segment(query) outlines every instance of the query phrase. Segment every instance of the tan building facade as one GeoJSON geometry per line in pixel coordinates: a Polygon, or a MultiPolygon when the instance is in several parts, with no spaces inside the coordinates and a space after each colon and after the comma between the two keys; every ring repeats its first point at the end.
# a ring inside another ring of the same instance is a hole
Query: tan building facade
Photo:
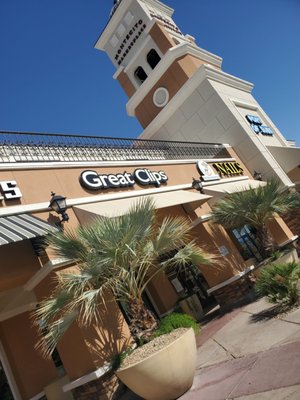
{"type": "MultiPolygon", "coordinates": [[[[222,59],[198,47],[192,37],[182,33],[172,18],[173,9],[156,0],[118,0],[108,22],[95,47],[106,52],[116,68],[115,77],[129,97],[127,105],[128,114],[137,117],[144,129],[142,140],[31,134],[1,133],[0,159],[0,376],[14,400],[63,399],[89,400],[89,394],[96,388],[108,400],[115,380],[110,375],[108,363],[112,356],[126,347],[131,341],[126,314],[113,300],[102,316],[103,323],[82,328],[76,323],[66,332],[52,359],[44,359],[36,349],[38,333],[32,319],[32,312],[40,301],[49,296],[55,285],[55,278],[76,266],[55,256],[49,249],[41,249],[39,239],[51,231],[59,229],[61,217],[48,207],[52,192],[66,197],[69,221],[62,224],[66,229],[89,224],[99,215],[112,218],[126,213],[132,204],[145,196],[154,199],[158,219],[168,216],[185,216],[191,224],[193,238],[209,252],[218,256],[215,264],[191,266],[187,274],[183,276],[172,271],[165,276],[161,275],[149,285],[144,296],[148,305],[158,318],[177,309],[192,313],[198,318],[218,303],[225,307],[246,294],[249,288],[249,275],[261,258],[251,230],[247,227],[230,231],[211,223],[210,215],[213,205],[228,193],[260,187],[265,182],[255,179],[254,171],[260,171],[264,180],[271,176],[277,177],[287,188],[299,183],[299,149],[291,147],[250,94],[253,85],[222,72],[222,59]],[[202,186],[201,193],[192,188],[193,178],[200,179],[202,186]],[[53,395],[56,386],[62,391],[53,395]]],[[[279,247],[292,243],[298,238],[279,217],[269,224],[273,237],[279,247]]]]}
{"type": "MultiPolygon", "coordinates": [[[[47,252],[39,252],[36,239],[45,234],[48,228],[54,230],[61,217],[49,209],[50,193],[54,192],[67,197],[69,222],[65,223],[66,229],[88,224],[99,214],[110,218],[126,213],[131,205],[142,197],[151,196],[155,202],[158,218],[180,215],[188,219],[193,229],[192,233],[198,244],[219,257],[215,265],[195,267],[188,278],[171,274],[159,277],[148,287],[146,296],[153,311],[159,318],[179,307],[186,311],[191,311],[189,303],[180,301],[188,296],[192,299],[198,318],[218,302],[224,306],[237,297],[241,297],[245,288],[243,280],[250,271],[256,253],[247,252],[234,234],[210,223],[211,205],[228,192],[243,190],[250,186],[254,188],[264,183],[255,180],[230,146],[213,144],[158,142],[130,140],[123,147],[112,138],[109,146],[105,148],[101,143],[90,146],[69,146],[68,152],[62,147],[48,146],[21,148],[16,152],[17,146],[2,147],[0,169],[1,204],[0,209],[0,257],[1,261],[0,314],[0,353],[2,366],[15,399],[25,400],[43,398],[52,383],[58,380],[68,395],[79,398],[89,385],[99,382],[99,377],[106,371],[105,367],[111,356],[125,347],[130,339],[128,325],[117,303],[111,303],[110,308],[103,316],[104,323],[82,329],[74,323],[58,346],[59,366],[55,366],[55,360],[44,359],[35,348],[38,335],[30,314],[40,300],[50,295],[55,283],[53,278],[73,266],[47,252]],[[199,193],[192,188],[193,177],[202,177],[203,193],[199,193]],[[228,289],[233,287],[240,290],[235,297],[228,289]]],[[[272,228],[276,242],[280,245],[293,241],[295,237],[280,218],[272,228]]],[[[37,141],[54,139],[50,136],[36,137],[37,141]]],[[[11,142],[18,139],[11,133],[11,142]]]]}

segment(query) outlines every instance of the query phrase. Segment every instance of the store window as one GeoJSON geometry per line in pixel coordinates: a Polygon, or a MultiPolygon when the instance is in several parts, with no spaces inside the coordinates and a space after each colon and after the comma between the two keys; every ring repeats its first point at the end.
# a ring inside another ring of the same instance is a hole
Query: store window
{"type": "Polygon", "coordinates": [[[135,69],[134,75],[136,78],[139,84],[142,84],[147,78],[148,77],[146,73],[143,68],[139,66],[136,70],[135,69]]]}
{"type": "Polygon", "coordinates": [[[250,227],[246,225],[241,228],[237,229],[237,228],[232,230],[234,237],[237,241],[242,249],[241,253],[244,259],[246,260],[250,258],[254,258],[259,261],[263,260],[262,259],[262,255],[260,254],[259,247],[257,242],[255,229],[250,227]]]}
{"type": "Polygon", "coordinates": [[[155,49],[151,49],[147,55],[147,61],[151,68],[154,69],[161,59],[159,55],[158,54],[155,49]]]}

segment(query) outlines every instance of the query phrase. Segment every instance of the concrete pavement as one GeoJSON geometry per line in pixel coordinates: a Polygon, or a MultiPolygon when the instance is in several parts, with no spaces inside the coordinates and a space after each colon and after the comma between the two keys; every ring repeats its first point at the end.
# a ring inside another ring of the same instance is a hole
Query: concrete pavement
{"type": "Polygon", "coordinates": [[[204,327],[198,340],[198,352],[197,369],[192,388],[184,395],[179,400],[261,400],[281,400],[285,399],[294,400],[300,400],[300,308],[284,315],[276,315],[274,308],[263,299],[261,299],[210,322],[204,327]]]}

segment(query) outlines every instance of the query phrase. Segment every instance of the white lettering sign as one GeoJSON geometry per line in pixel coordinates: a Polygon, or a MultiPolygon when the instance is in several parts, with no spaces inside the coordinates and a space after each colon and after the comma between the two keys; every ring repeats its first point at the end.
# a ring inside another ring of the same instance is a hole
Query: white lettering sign
{"type": "Polygon", "coordinates": [[[22,197],[21,191],[20,190],[17,186],[17,185],[16,181],[1,181],[0,184],[0,191],[3,196],[0,196],[0,200],[6,199],[7,200],[18,199],[22,197]]]}
{"type": "Polygon", "coordinates": [[[136,169],[133,174],[128,172],[113,174],[99,174],[95,171],[91,170],[86,170],[81,173],[80,178],[80,182],[83,187],[89,190],[94,190],[125,187],[130,187],[137,183],[144,186],[149,185],[153,185],[159,187],[162,183],[166,183],[168,179],[167,175],[162,171],[151,171],[145,168],[146,169],[136,169]]]}

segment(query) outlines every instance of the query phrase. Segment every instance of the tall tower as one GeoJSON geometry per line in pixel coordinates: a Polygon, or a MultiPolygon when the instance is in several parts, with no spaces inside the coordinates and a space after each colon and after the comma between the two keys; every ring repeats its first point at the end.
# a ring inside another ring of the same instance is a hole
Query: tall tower
{"type": "Polygon", "coordinates": [[[287,174],[298,167],[300,158],[300,149],[293,149],[276,127],[251,94],[254,85],[222,71],[222,59],[198,46],[192,36],[183,34],[172,18],[174,10],[157,0],[117,0],[114,5],[108,22],[95,47],[106,52],[116,68],[114,78],[118,80],[129,98],[126,106],[128,114],[137,118],[144,129],[141,137],[147,139],[182,140],[202,142],[221,142],[230,144],[250,170],[261,172],[264,179],[274,176],[287,186],[294,186],[287,174]]]}

